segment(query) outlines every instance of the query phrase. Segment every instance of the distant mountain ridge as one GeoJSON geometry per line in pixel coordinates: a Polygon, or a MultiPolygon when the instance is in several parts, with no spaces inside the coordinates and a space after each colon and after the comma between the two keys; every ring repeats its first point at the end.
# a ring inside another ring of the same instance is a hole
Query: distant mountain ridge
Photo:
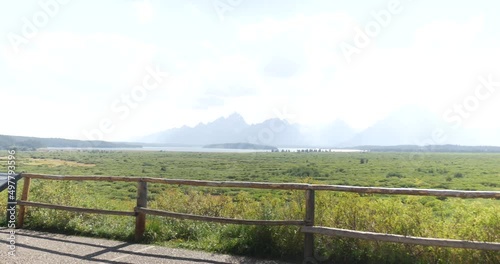
{"type": "Polygon", "coordinates": [[[128,148],[143,147],[137,144],[131,143],[120,143],[101,141],[89,141],[75,140],[56,138],[48,138],[28,137],[20,136],[0,135],[0,149],[10,149],[15,148],[23,150],[35,150],[41,148],[51,147],[58,148],[119,148],[121,147],[128,148]]]}
{"type": "MultiPolygon", "coordinates": [[[[395,112],[391,113],[385,118],[377,122],[373,125],[358,133],[350,139],[342,143],[342,146],[375,145],[383,146],[400,145],[421,145],[428,138],[432,136],[433,130],[440,127],[440,120],[433,114],[426,110],[414,107],[404,107],[395,112]]],[[[434,142],[434,144],[442,144],[445,142],[434,142]]]]}
{"type": "Polygon", "coordinates": [[[65,148],[123,148],[172,146],[183,147],[195,146],[199,147],[214,144],[239,143],[272,146],[280,148],[353,148],[377,151],[479,151],[498,151],[494,146],[500,146],[500,128],[486,130],[461,127],[455,127],[426,110],[412,106],[401,108],[369,127],[359,132],[354,131],[347,123],[341,120],[337,120],[322,127],[309,127],[298,124],[292,124],[287,121],[276,118],[266,120],[260,123],[248,124],[241,115],[235,113],[225,117],[221,117],[211,122],[199,124],[193,127],[184,126],[179,128],[170,129],[134,140],[141,143],[124,143],[116,142],[75,140],[56,138],[46,138],[0,135],[0,149],[17,148],[23,150],[33,150],[46,147],[65,148]],[[422,147],[431,145],[436,147],[422,147]]]}
{"type": "Polygon", "coordinates": [[[333,146],[353,136],[354,132],[346,123],[339,121],[332,124],[323,131],[318,132],[312,136],[305,131],[307,129],[297,124],[291,124],[287,121],[276,118],[263,121],[265,122],[254,124],[247,124],[241,115],[235,113],[225,118],[222,117],[206,124],[201,123],[193,127],[189,127],[185,126],[168,130],[150,135],[140,139],[141,142],[201,146],[213,144],[222,144],[230,142],[241,142],[262,145],[297,147],[316,145],[328,145],[333,146]]]}
{"type": "Polygon", "coordinates": [[[211,122],[205,124],[201,123],[193,127],[184,126],[179,128],[170,129],[147,136],[137,140],[142,142],[190,146],[202,146],[212,144],[221,144],[231,142],[240,142],[281,147],[308,147],[347,148],[357,146],[395,146],[456,145],[479,146],[500,146],[500,129],[489,131],[476,130],[461,127],[455,129],[441,118],[426,110],[415,106],[405,106],[365,129],[357,133],[348,124],[341,120],[337,120],[332,123],[321,128],[311,128],[298,124],[292,124],[287,121],[274,118],[255,124],[247,124],[241,115],[234,113],[227,117],[221,117],[211,122]]]}

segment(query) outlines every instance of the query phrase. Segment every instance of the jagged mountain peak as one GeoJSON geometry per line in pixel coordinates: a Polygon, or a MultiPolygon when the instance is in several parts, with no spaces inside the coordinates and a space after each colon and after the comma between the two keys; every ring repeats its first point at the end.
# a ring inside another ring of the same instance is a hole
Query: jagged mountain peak
{"type": "Polygon", "coordinates": [[[226,126],[243,127],[248,125],[245,121],[243,117],[239,114],[235,112],[235,113],[232,114],[226,117],[220,117],[212,122],[207,123],[207,126],[226,126]]]}
{"type": "Polygon", "coordinates": [[[242,126],[246,126],[248,125],[243,117],[243,116],[238,113],[234,112],[236,113],[233,113],[226,118],[225,121],[236,125],[242,126]]]}
{"type": "Polygon", "coordinates": [[[243,116],[236,112],[235,112],[231,114],[225,119],[232,120],[239,120],[244,121],[244,120],[243,116]]]}
{"type": "MultiPolygon", "coordinates": [[[[321,127],[309,127],[298,124],[291,124],[286,120],[276,118],[268,119],[262,122],[253,124],[247,124],[242,116],[235,112],[225,117],[221,117],[211,122],[193,127],[185,127],[167,130],[145,138],[145,142],[197,145],[217,144],[235,142],[242,142],[272,145],[281,147],[292,146],[348,147],[366,145],[383,145],[387,146],[402,145],[420,145],[433,136],[435,131],[446,127],[441,119],[426,109],[416,106],[405,106],[391,113],[371,126],[358,133],[354,130],[344,121],[338,119],[321,127]]],[[[451,130],[447,129],[445,134],[453,143],[472,142],[471,139],[478,139],[479,132],[466,130],[451,130]]],[[[488,140],[480,141],[484,144],[494,144],[489,142],[498,142],[497,136],[500,131],[492,131],[488,134],[482,133],[482,136],[486,135],[488,140]]]]}

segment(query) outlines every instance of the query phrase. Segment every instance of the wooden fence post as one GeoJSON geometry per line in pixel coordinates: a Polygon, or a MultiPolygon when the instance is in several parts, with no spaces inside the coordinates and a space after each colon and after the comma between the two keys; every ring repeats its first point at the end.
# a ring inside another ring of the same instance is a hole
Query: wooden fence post
{"type": "MultiPolygon", "coordinates": [[[[305,193],[306,195],[306,209],[305,222],[305,226],[314,226],[315,210],[315,194],[314,190],[307,189],[305,193]]],[[[305,233],[304,248],[304,262],[314,262],[314,234],[310,233],[305,233]]]]}
{"type": "MultiPolygon", "coordinates": [[[[31,178],[27,177],[24,178],[23,190],[21,198],[22,201],[26,201],[28,200],[30,184],[31,182],[31,178]]],[[[27,210],[26,206],[22,205],[20,205],[19,209],[19,213],[18,224],[17,228],[22,228],[24,224],[25,215],[27,210]]]]}
{"type": "MultiPolygon", "coordinates": [[[[146,221],[146,214],[142,212],[137,212],[136,215],[135,236],[135,240],[138,241],[142,240],[145,231],[146,221]]],[[[141,181],[138,182],[137,203],[137,207],[147,208],[147,182],[141,181]]]]}

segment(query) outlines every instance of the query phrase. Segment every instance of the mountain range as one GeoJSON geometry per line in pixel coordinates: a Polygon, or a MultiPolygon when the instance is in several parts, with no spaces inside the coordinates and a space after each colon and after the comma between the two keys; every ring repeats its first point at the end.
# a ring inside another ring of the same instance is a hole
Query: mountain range
{"type": "Polygon", "coordinates": [[[500,130],[485,131],[462,128],[455,128],[425,109],[410,106],[401,108],[364,130],[357,132],[342,120],[338,120],[322,128],[312,128],[298,124],[292,124],[285,120],[276,119],[269,119],[257,124],[247,124],[242,116],[237,113],[233,113],[227,117],[221,117],[209,123],[201,123],[193,127],[186,126],[166,130],[138,139],[142,142],[184,146],[201,146],[211,144],[236,143],[241,142],[254,144],[269,145],[280,147],[349,147],[375,145],[382,146],[415,145],[442,145],[446,144],[469,145],[481,145],[500,146],[500,130]]]}
{"type": "Polygon", "coordinates": [[[57,138],[46,138],[30,137],[20,136],[4,135],[0,135],[0,149],[12,149],[14,148],[20,150],[33,150],[50,147],[57,148],[138,148],[143,146],[132,143],[117,142],[95,141],[87,141],[67,139],[57,138]]]}
{"type": "Polygon", "coordinates": [[[294,124],[276,118],[266,120],[260,123],[248,124],[241,115],[234,113],[226,117],[221,117],[211,122],[199,124],[193,127],[186,126],[170,129],[134,140],[139,143],[72,140],[57,138],[43,138],[0,135],[0,149],[7,149],[15,147],[22,150],[31,150],[48,147],[63,148],[136,148],[152,146],[204,146],[216,144],[234,144],[261,145],[277,147],[291,147],[308,148],[312,147],[331,148],[356,148],[377,151],[405,151],[409,149],[423,151],[500,151],[500,147],[492,148],[490,146],[500,146],[500,129],[481,130],[462,127],[455,127],[425,110],[417,107],[405,107],[390,114],[362,131],[355,131],[345,121],[337,120],[320,128],[294,124]],[[433,148],[423,147],[432,145],[433,148]]]}

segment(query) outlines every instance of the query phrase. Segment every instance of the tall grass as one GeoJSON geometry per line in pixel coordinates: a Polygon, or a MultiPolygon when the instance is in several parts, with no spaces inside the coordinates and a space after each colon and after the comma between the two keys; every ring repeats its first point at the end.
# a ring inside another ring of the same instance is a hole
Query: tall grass
{"type": "MultiPolygon", "coordinates": [[[[426,197],[367,195],[318,191],[316,201],[316,225],[376,232],[416,236],[500,242],[500,204],[498,200],[438,199],[426,197]]],[[[233,254],[289,259],[301,259],[304,237],[297,227],[271,227],[232,225],[179,220],[161,217],[148,216],[144,242],[233,254]]],[[[152,184],[150,190],[157,190],[149,201],[148,207],[176,212],[244,219],[299,220],[304,218],[304,191],[269,191],[257,197],[245,191],[235,190],[233,195],[219,194],[212,189],[202,188],[159,186],[152,184]]],[[[316,237],[316,257],[326,263],[500,263],[500,252],[470,250],[410,245],[321,236],[316,237]]],[[[134,218],[123,216],[107,216],[92,214],[85,214],[29,207],[25,227],[74,234],[129,240],[133,238],[134,218]]],[[[29,200],[65,205],[94,208],[131,211],[135,204],[135,199],[105,199],[106,194],[101,192],[104,187],[112,193],[114,186],[101,187],[98,192],[85,183],[33,180],[29,200]]],[[[5,219],[6,198],[1,198],[0,219],[5,219]]]]}

